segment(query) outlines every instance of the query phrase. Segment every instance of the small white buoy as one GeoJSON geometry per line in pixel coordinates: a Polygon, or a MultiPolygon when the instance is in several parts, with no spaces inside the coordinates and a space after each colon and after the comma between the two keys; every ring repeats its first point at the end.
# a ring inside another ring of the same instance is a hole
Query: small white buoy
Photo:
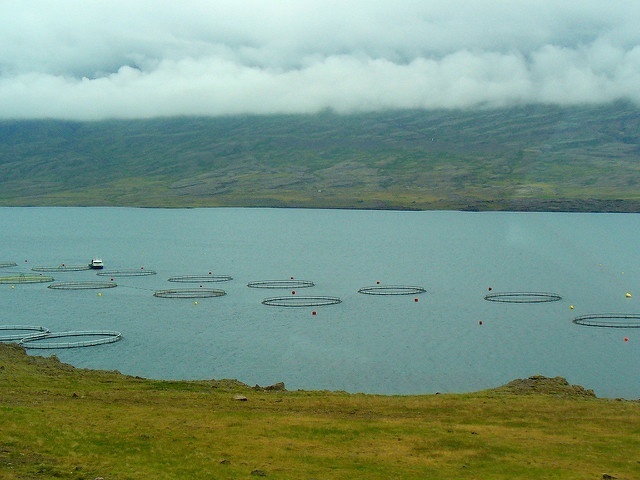
{"type": "Polygon", "coordinates": [[[627,297],[625,298],[631,298],[632,296],[628,291],[625,296],[627,297]]]}

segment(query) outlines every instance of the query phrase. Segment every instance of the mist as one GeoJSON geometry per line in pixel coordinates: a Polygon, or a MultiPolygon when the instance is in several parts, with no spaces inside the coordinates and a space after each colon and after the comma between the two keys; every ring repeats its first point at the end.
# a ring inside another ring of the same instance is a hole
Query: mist
{"type": "Polygon", "coordinates": [[[6,2],[0,6],[0,117],[5,119],[50,118],[88,120],[186,115],[211,116],[245,114],[312,113],[326,110],[348,113],[397,109],[484,108],[539,103],[559,105],[595,104],[626,100],[640,105],[640,32],[636,25],[640,12],[639,2],[463,1],[406,1],[382,2],[350,1],[244,1],[127,2],[111,1],[6,2]]]}

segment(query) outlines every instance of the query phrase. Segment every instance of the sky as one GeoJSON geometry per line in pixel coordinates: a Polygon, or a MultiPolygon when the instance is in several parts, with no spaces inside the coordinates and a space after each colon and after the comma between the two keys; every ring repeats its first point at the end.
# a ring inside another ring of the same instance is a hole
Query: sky
{"type": "Polygon", "coordinates": [[[636,0],[418,0],[151,0],[9,0],[0,2],[0,119],[52,118],[83,120],[169,116],[336,112],[348,113],[410,108],[482,108],[541,103],[559,105],[600,104],[624,99],[640,105],[640,2],[636,0]]]}

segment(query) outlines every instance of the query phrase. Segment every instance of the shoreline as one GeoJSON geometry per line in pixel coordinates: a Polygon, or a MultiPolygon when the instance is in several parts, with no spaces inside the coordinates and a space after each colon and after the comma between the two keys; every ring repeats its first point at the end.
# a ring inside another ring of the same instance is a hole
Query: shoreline
{"type": "Polygon", "coordinates": [[[640,200],[613,199],[514,199],[507,201],[470,199],[451,202],[441,202],[420,204],[416,202],[395,204],[390,202],[382,202],[373,199],[356,203],[326,202],[313,202],[255,201],[231,202],[175,203],[171,202],[147,203],[130,202],[120,203],[79,203],[19,202],[0,203],[0,208],[136,208],[159,209],[233,208],[277,208],[290,209],[398,211],[402,212],[417,211],[507,212],[556,213],[640,213],[640,200]]]}

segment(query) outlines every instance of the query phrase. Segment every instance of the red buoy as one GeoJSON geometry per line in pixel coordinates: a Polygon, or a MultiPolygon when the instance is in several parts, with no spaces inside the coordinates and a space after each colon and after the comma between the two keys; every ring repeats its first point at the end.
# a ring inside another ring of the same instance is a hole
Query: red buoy
{"type": "Polygon", "coordinates": [[[312,315],[314,315],[314,316],[318,313],[316,311],[312,311],[312,315]]]}
{"type": "Polygon", "coordinates": [[[624,337],[624,341],[627,342],[629,341],[629,338],[628,337],[624,337]]]}
{"type": "Polygon", "coordinates": [[[483,325],[483,321],[481,320],[477,323],[479,323],[479,325],[483,325]]]}
{"type": "Polygon", "coordinates": [[[290,293],[293,295],[297,294],[296,293],[296,291],[294,290],[290,293]]]}
{"type": "Polygon", "coordinates": [[[414,302],[418,302],[420,300],[418,298],[414,298],[414,302]]]}

